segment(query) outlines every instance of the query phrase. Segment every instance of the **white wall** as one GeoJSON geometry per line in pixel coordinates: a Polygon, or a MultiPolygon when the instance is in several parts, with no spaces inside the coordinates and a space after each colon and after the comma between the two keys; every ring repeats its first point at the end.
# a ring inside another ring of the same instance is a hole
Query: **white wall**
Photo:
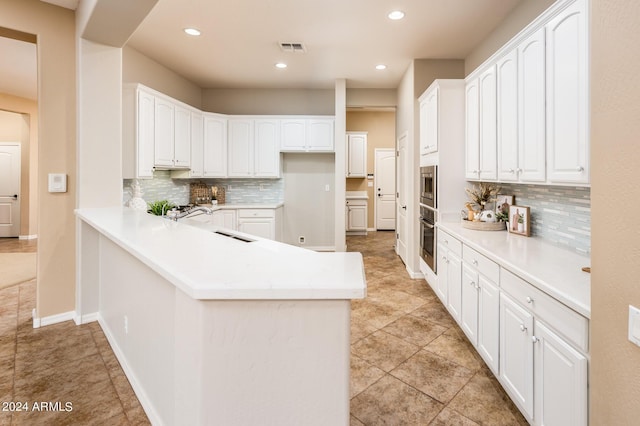
{"type": "Polygon", "coordinates": [[[285,183],[284,196],[284,213],[283,242],[294,245],[299,245],[298,236],[305,236],[305,241],[304,247],[328,248],[333,249],[335,244],[334,238],[335,220],[334,154],[285,153],[283,157],[283,175],[285,183]],[[325,185],[329,185],[330,191],[325,191],[325,185]]]}

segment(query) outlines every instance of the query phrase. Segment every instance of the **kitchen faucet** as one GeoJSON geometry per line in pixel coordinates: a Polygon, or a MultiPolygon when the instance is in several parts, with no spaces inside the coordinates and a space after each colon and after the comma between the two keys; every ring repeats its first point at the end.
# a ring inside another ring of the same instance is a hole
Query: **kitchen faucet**
{"type": "Polygon", "coordinates": [[[200,211],[204,212],[205,214],[210,215],[213,213],[213,209],[203,206],[196,206],[181,212],[177,212],[175,209],[174,212],[176,213],[169,216],[173,221],[177,221],[179,219],[189,215],[195,212],[200,211]]]}

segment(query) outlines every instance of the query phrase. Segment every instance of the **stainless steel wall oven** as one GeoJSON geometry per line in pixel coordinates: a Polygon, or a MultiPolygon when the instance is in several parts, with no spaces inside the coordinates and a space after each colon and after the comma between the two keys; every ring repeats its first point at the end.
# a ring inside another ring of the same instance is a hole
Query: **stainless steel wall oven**
{"type": "Polygon", "coordinates": [[[420,167],[420,256],[431,269],[436,273],[436,230],[435,226],[438,214],[437,195],[437,166],[420,167]]]}

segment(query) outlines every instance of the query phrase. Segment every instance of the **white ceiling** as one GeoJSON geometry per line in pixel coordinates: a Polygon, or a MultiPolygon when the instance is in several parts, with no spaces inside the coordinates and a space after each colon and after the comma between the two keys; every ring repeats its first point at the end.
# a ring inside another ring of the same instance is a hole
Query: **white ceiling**
{"type": "Polygon", "coordinates": [[[412,59],[423,58],[465,58],[522,0],[244,0],[222,1],[192,0],[160,0],[129,41],[129,45],[204,88],[332,88],[337,78],[346,78],[348,88],[396,88],[412,59]],[[278,42],[303,42],[308,50],[305,54],[284,53],[279,49],[278,42]],[[386,15],[396,8],[407,13],[402,21],[390,21],[386,15]],[[197,27],[203,34],[196,38],[183,34],[184,27],[197,27]],[[289,64],[286,70],[275,69],[274,64],[280,60],[289,64]],[[374,66],[382,62],[389,67],[383,71],[377,71],[374,66]]]}
{"type": "MultiPolygon", "coordinates": [[[[396,88],[412,59],[464,59],[522,0],[245,0],[223,1],[199,0],[160,0],[128,42],[130,46],[188,79],[203,88],[333,88],[336,79],[346,78],[348,88],[396,88]],[[277,42],[303,42],[307,53],[284,53],[280,49],[277,42]],[[401,22],[387,19],[387,13],[397,8],[407,14],[401,22]],[[203,31],[200,37],[187,36],[182,30],[187,27],[195,27],[203,31]],[[276,69],[273,64],[281,61],[289,64],[285,70],[276,69]],[[387,65],[387,70],[377,71],[375,66],[380,63],[387,65]]],[[[36,45],[0,37],[0,92],[36,100],[37,86],[36,45]]],[[[68,9],[77,9],[78,0],[42,0],[68,9]]]]}

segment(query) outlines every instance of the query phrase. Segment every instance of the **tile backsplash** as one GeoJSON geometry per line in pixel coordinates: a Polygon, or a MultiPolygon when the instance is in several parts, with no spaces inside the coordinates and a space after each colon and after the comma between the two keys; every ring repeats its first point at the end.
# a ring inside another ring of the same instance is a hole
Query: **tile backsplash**
{"type": "Polygon", "coordinates": [[[515,195],[515,205],[530,206],[531,216],[531,235],[540,237],[583,254],[589,254],[591,250],[590,188],[511,184],[502,183],[500,193],[507,195],[515,195]]]}
{"type": "MultiPolygon", "coordinates": [[[[171,179],[171,171],[154,171],[154,179],[142,179],[138,180],[143,193],[142,197],[145,201],[150,202],[165,199],[179,205],[183,205],[189,202],[190,189],[188,185],[192,182],[202,182],[208,185],[224,186],[226,190],[226,204],[281,203],[284,199],[284,184],[283,179],[171,179]]],[[[134,183],[132,179],[123,179],[123,204],[126,204],[131,197],[130,185],[134,183]]]]}

